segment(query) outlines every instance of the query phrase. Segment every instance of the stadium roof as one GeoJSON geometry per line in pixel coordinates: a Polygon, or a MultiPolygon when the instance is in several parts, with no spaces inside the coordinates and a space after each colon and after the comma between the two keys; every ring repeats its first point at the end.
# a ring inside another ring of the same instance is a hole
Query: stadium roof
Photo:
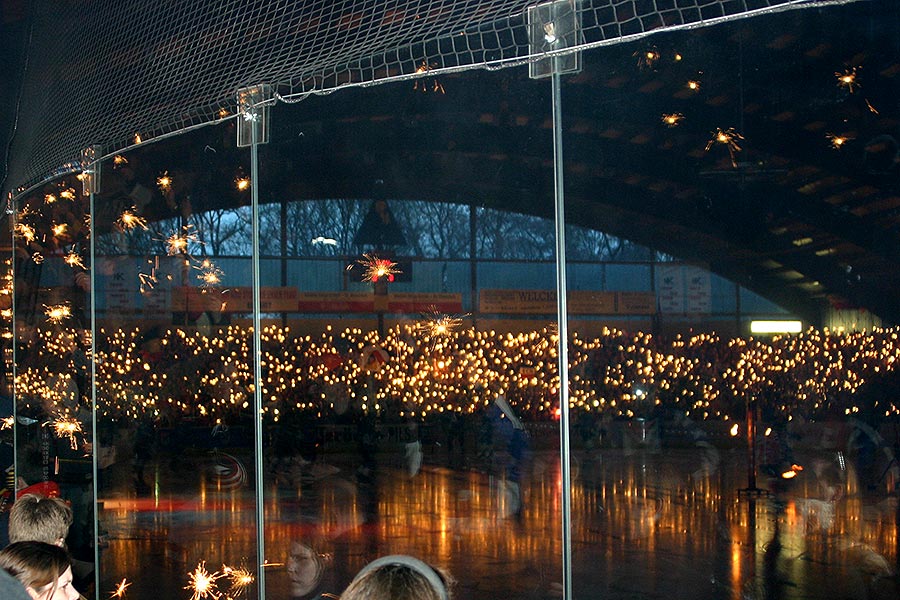
{"type": "MultiPolygon", "coordinates": [[[[582,72],[563,77],[564,156],[568,221],[612,233],[704,265],[816,324],[825,306],[863,308],[891,323],[900,323],[900,131],[900,3],[885,0],[766,15],[710,27],[661,34],[584,52],[582,72]],[[699,81],[699,90],[687,89],[688,80],[699,81]],[[674,127],[662,115],[678,115],[674,127]]],[[[272,144],[280,147],[279,165],[269,175],[288,188],[292,174],[303,173],[303,186],[293,186],[298,197],[371,197],[372,180],[382,180],[386,197],[456,200],[547,216],[553,215],[549,82],[529,80],[526,67],[447,74],[437,77],[445,93],[417,91],[406,81],[369,88],[356,88],[275,109],[272,144]]]]}

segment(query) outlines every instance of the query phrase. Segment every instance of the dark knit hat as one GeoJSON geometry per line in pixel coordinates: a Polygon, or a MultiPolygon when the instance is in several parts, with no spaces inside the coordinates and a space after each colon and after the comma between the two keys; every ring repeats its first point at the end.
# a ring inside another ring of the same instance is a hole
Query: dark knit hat
{"type": "Polygon", "coordinates": [[[4,600],[31,600],[30,596],[22,584],[16,579],[10,575],[4,569],[0,568],[0,597],[4,600]]]}

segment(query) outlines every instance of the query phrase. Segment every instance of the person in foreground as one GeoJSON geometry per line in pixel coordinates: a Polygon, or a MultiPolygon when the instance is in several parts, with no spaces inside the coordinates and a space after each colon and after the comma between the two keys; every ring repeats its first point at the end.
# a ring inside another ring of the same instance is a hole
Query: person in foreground
{"type": "Polygon", "coordinates": [[[72,582],[72,574],[68,552],[57,545],[33,541],[14,542],[0,552],[0,567],[19,581],[23,586],[32,600],[78,600],[79,594],[72,582]]]}
{"type": "Polygon", "coordinates": [[[390,555],[375,560],[362,569],[355,577],[341,596],[340,600],[451,600],[449,588],[452,584],[450,577],[424,562],[411,556],[401,555],[390,555]]]}

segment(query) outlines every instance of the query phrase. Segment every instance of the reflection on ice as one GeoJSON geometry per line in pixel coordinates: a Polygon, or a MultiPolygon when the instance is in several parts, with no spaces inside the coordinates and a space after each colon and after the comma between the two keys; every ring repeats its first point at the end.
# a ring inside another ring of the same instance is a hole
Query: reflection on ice
{"type": "MultiPolygon", "coordinates": [[[[664,589],[669,598],[893,598],[896,591],[897,497],[873,494],[858,476],[858,453],[821,446],[822,431],[811,426],[792,440],[793,458],[806,466],[794,480],[774,480],[761,471],[759,485],[768,492],[752,497],[738,496],[747,478],[745,449],[731,437],[694,429],[680,432],[676,444],[672,433],[679,424],[648,422],[660,444],[615,446],[610,442],[636,433],[617,421],[604,424],[604,440],[576,450],[572,465],[573,566],[576,597],[652,598],[664,589]]],[[[340,593],[358,569],[374,557],[390,553],[411,554],[448,569],[459,580],[455,597],[548,598],[559,592],[561,475],[553,428],[531,430],[527,452],[512,472],[504,442],[487,456],[475,452],[474,427],[461,458],[458,447],[448,452],[444,431],[416,429],[414,442],[378,437],[358,454],[350,443],[332,440],[305,456],[268,462],[266,481],[265,532],[268,596],[280,598],[321,598],[340,593]]],[[[146,556],[164,556],[152,584],[165,588],[203,559],[212,564],[239,564],[254,553],[255,510],[252,501],[252,477],[240,485],[222,486],[223,454],[249,467],[252,463],[243,449],[229,448],[227,453],[183,452],[177,470],[149,466],[152,494],[138,499],[127,485],[111,485],[100,518],[112,541],[101,556],[138,587],[146,586],[146,556]]],[[[153,460],[167,464],[170,458],[159,452],[153,460]]]]}

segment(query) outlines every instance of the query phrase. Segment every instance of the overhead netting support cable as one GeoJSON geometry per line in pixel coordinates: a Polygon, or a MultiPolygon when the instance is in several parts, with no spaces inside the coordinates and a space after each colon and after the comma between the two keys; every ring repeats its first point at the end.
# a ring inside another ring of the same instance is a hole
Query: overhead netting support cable
{"type": "MultiPolygon", "coordinates": [[[[195,127],[234,117],[238,89],[268,83],[278,100],[290,102],[337,89],[475,68],[500,68],[536,60],[548,53],[529,44],[525,11],[540,2],[521,0],[130,0],[34,0],[29,3],[31,35],[4,187],[17,193],[57,175],[80,170],[82,150],[99,144],[106,155],[195,127]]],[[[849,3],[861,0],[570,0],[580,27],[580,41],[564,53],[619,42],[671,29],[703,26],[768,12],[849,3]]]]}

